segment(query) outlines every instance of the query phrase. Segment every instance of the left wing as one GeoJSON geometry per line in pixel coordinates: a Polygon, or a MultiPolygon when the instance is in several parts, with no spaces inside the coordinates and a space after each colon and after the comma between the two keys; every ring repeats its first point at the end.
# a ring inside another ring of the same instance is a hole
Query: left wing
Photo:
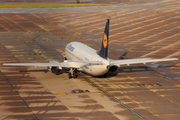
{"type": "Polygon", "coordinates": [[[173,58],[159,59],[146,58],[143,58],[139,59],[128,59],[118,60],[114,60],[110,61],[110,64],[111,66],[116,65],[118,66],[123,65],[137,64],[142,63],[144,64],[154,62],[169,61],[180,60],[177,58],[173,58]]]}
{"type": "Polygon", "coordinates": [[[56,67],[63,68],[61,67],[72,68],[79,68],[83,66],[88,64],[89,65],[94,65],[103,64],[102,62],[94,61],[69,61],[65,62],[59,62],[61,63],[56,62],[44,63],[3,63],[3,65],[19,66],[31,66],[38,67],[36,66],[44,67],[48,66],[46,67],[53,67],[51,66],[56,67]]]}

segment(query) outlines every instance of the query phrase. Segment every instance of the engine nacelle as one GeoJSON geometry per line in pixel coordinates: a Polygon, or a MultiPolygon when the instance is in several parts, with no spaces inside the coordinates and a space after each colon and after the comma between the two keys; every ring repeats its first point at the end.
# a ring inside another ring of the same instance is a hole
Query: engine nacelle
{"type": "MultiPolygon", "coordinates": [[[[52,67],[48,67],[48,71],[49,70],[54,74],[59,75],[61,71],[62,70],[58,68],[60,67],[54,66],[50,66],[52,67]]],[[[51,61],[48,63],[59,63],[56,61],[51,61]]]]}
{"type": "Polygon", "coordinates": [[[61,71],[62,70],[58,68],[60,67],[51,67],[51,72],[57,75],[59,75],[61,71]]]}
{"type": "Polygon", "coordinates": [[[109,70],[111,72],[115,72],[117,70],[118,66],[111,66],[109,70]]]}

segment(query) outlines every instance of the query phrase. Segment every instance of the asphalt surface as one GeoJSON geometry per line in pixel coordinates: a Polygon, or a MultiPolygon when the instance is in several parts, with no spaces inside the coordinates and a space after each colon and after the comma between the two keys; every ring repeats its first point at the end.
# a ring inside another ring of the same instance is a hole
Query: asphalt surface
{"type": "MultiPolygon", "coordinates": [[[[21,67],[3,66],[2,63],[9,62],[48,62],[53,60],[62,61],[62,56],[66,44],[72,41],[77,41],[82,42],[92,47],[97,50],[100,48],[102,38],[106,19],[110,17],[110,25],[109,58],[118,59],[124,52],[128,51],[127,58],[149,57],[160,58],[170,58],[175,57],[179,58],[180,13],[179,0],[154,0],[152,1],[135,1],[124,3],[113,4],[105,6],[85,7],[55,8],[48,8],[44,9],[40,8],[1,8],[0,21],[0,40],[1,44],[0,59],[0,90],[0,119],[63,119],[67,120],[71,119],[104,120],[108,119],[117,120],[137,120],[141,119],[154,120],[179,120],[180,106],[179,102],[180,98],[180,75],[179,62],[177,61],[156,63],[152,64],[144,65],[123,66],[114,73],[109,73],[107,78],[98,78],[89,76],[84,74],[76,79],[68,79],[66,72],[56,76],[50,72],[45,68],[21,67]],[[176,65],[169,67],[164,67],[165,64],[170,65],[176,65]],[[154,67],[160,66],[159,69],[154,67]]],[[[111,1],[116,3],[118,1],[111,1]]]]}

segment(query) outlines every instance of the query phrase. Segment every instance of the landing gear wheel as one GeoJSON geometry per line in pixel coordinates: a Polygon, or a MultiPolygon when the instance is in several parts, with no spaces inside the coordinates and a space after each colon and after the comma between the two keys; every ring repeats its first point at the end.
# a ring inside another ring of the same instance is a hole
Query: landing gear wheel
{"type": "Polygon", "coordinates": [[[55,71],[55,67],[52,67],[51,70],[53,74],[55,71]]]}
{"type": "Polygon", "coordinates": [[[70,71],[68,74],[69,79],[73,78],[72,77],[70,71]]]}
{"type": "Polygon", "coordinates": [[[60,74],[60,70],[56,68],[54,71],[54,73],[55,75],[59,75],[60,74]]]}
{"type": "Polygon", "coordinates": [[[77,69],[71,68],[69,71],[68,75],[69,79],[73,78],[77,78],[78,75],[77,74],[78,70],[77,72],[77,69]]]}
{"type": "Polygon", "coordinates": [[[73,73],[73,78],[77,78],[78,77],[77,73],[73,73]]]}

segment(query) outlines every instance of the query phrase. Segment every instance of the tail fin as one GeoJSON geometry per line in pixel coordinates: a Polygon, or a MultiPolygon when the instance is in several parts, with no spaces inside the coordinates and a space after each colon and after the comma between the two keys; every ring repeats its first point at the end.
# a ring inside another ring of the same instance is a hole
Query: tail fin
{"type": "Polygon", "coordinates": [[[99,52],[99,55],[104,58],[107,59],[108,53],[108,49],[109,35],[109,19],[107,19],[107,20],[104,33],[102,43],[101,48],[99,52]]]}

